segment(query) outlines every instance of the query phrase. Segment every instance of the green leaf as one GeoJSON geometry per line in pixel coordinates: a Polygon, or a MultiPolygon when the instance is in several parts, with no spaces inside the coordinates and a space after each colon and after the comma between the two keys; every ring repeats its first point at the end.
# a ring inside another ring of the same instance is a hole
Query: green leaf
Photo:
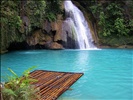
{"type": "Polygon", "coordinates": [[[12,69],[8,68],[8,69],[17,79],[18,76],[12,69]]]}
{"type": "Polygon", "coordinates": [[[30,72],[31,71],[37,67],[35,66],[33,66],[29,68],[23,72],[23,75],[27,77],[28,77],[28,76],[30,72]]]}

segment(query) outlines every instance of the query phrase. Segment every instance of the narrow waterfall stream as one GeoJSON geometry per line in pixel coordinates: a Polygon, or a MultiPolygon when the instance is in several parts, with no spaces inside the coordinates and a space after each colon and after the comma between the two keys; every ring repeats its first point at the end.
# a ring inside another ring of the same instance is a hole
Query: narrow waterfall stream
{"type": "Polygon", "coordinates": [[[72,31],[75,32],[73,36],[74,36],[74,40],[78,42],[78,48],[81,49],[91,49],[96,48],[93,43],[93,39],[91,35],[90,30],[88,26],[88,24],[83,14],[71,1],[72,0],[67,1],[69,0],[66,0],[64,3],[66,15],[66,23],[67,21],[72,28],[72,31]]]}

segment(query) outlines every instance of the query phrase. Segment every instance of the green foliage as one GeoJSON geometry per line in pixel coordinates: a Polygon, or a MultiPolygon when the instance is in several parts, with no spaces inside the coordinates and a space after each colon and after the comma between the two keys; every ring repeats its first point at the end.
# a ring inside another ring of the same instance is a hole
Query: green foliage
{"type": "Polygon", "coordinates": [[[129,22],[129,26],[133,32],[133,20],[132,18],[129,22]]]}
{"type": "Polygon", "coordinates": [[[61,6],[62,0],[45,0],[47,1],[46,4],[47,2],[46,11],[46,17],[45,15],[46,19],[47,19],[51,22],[56,20],[57,13],[58,14],[62,14],[63,12],[61,8],[61,6]]]}
{"type": "Polygon", "coordinates": [[[31,26],[37,27],[41,27],[41,24],[45,18],[44,15],[45,17],[46,10],[45,12],[46,4],[45,0],[37,0],[39,1],[33,0],[28,0],[25,7],[25,15],[27,15],[30,21],[30,26],[33,27],[31,26]]]}
{"type": "Polygon", "coordinates": [[[118,36],[124,35],[127,36],[129,32],[130,31],[124,23],[124,19],[120,18],[117,18],[114,22],[114,27],[116,31],[118,36]]]}
{"type": "Polygon", "coordinates": [[[101,4],[96,4],[98,5],[93,4],[95,5],[90,6],[90,10],[91,9],[93,14],[99,14],[103,9],[101,4]]]}
{"type": "Polygon", "coordinates": [[[29,83],[34,82],[37,80],[30,78],[29,74],[31,70],[35,68],[35,66],[34,66],[28,69],[23,72],[23,78],[22,76],[20,77],[12,70],[9,68],[7,69],[14,75],[12,76],[8,76],[8,82],[4,84],[4,88],[2,88],[2,94],[3,100],[34,100],[39,99],[39,95],[35,95],[37,94],[35,93],[39,91],[39,89],[35,89],[34,86],[33,86],[29,83]]]}
{"type": "Polygon", "coordinates": [[[5,1],[2,1],[1,4],[0,8],[1,6],[1,13],[0,11],[1,17],[1,21],[0,22],[2,25],[7,24],[10,26],[8,27],[13,27],[17,28],[21,26],[19,25],[23,22],[22,21],[20,18],[18,10],[19,4],[18,6],[19,0],[18,2],[12,1],[7,1],[9,2],[5,1]]]}
{"type": "Polygon", "coordinates": [[[1,46],[2,50],[4,50],[8,47],[10,42],[15,41],[20,41],[20,39],[18,39],[18,36],[16,32],[20,27],[22,23],[22,21],[19,15],[19,7],[20,1],[13,0],[9,1],[1,1],[0,9],[1,8],[0,14],[1,16],[0,15],[1,21],[0,19],[1,28],[1,32],[0,34],[2,42],[1,40],[1,46]]]}
{"type": "Polygon", "coordinates": [[[124,10],[120,4],[116,2],[107,3],[109,2],[106,3],[103,5],[100,4],[94,5],[90,7],[94,15],[97,16],[98,23],[99,29],[99,35],[102,36],[108,37],[117,36],[128,36],[131,29],[128,27],[131,25],[124,17],[123,12],[124,10]]]}
{"type": "Polygon", "coordinates": [[[27,1],[19,0],[2,0],[1,3],[0,7],[1,7],[0,15],[1,21],[0,19],[1,28],[0,39],[1,37],[1,42],[0,46],[2,51],[7,51],[5,50],[9,47],[10,43],[15,42],[20,42],[24,41],[29,34],[31,34],[32,30],[36,29],[37,28],[42,28],[44,23],[44,20],[54,21],[56,20],[56,16],[58,13],[62,13],[61,8],[60,10],[60,5],[62,1],[62,0],[26,0],[27,1]],[[25,21],[24,17],[28,18],[25,21]]]}
{"type": "Polygon", "coordinates": [[[46,18],[51,22],[55,21],[56,19],[56,17],[53,13],[49,12],[48,14],[47,12],[46,18]]]}

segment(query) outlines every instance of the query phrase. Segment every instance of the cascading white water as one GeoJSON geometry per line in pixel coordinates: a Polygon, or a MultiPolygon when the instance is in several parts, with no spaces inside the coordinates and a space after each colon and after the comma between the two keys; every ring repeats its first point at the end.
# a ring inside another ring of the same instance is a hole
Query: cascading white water
{"type": "Polygon", "coordinates": [[[67,17],[66,21],[67,20],[69,19],[69,23],[70,21],[72,26],[73,24],[74,28],[72,29],[75,29],[76,35],[75,37],[77,38],[76,40],[78,41],[79,49],[89,49],[96,48],[92,42],[93,42],[92,36],[91,35],[90,30],[88,26],[87,22],[84,17],[83,13],[70,1],[72,0],[66,0],[64,3],[66,13],[67,17]]]}

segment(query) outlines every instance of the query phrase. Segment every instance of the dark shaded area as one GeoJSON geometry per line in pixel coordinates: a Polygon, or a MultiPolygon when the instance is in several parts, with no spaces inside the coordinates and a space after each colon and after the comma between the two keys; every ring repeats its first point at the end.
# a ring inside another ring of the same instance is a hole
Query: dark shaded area
{"type": "Polygon", "coordinates": [[[14,42],[10,43],[9,47],[8,48],[9,51],[18,50],[28,50],[29,49],[29,45],[24,41],[22,42],[14,42]]]}
{"type": "Polygon", "coordinates": [[[62,41],[61,45],[62,44],[64,48],[69,49],[79,49],[79,47],[78,42],[72,39],[71,37],[67,36],[67,42],[63,41],[62,41]]]}
{"type": "Polygon", "coordinates": [[[24,42],[14,42],[10,44],[7,50],[10,51],[23,50],[29,50],[32,49],[30,50],[34,49],[32,50],[37,49],[47,49],[49,48],[45,45],[42,45],[38,44],[30,46],[26,43],[28,42],[22,41],[24,42]]]}

